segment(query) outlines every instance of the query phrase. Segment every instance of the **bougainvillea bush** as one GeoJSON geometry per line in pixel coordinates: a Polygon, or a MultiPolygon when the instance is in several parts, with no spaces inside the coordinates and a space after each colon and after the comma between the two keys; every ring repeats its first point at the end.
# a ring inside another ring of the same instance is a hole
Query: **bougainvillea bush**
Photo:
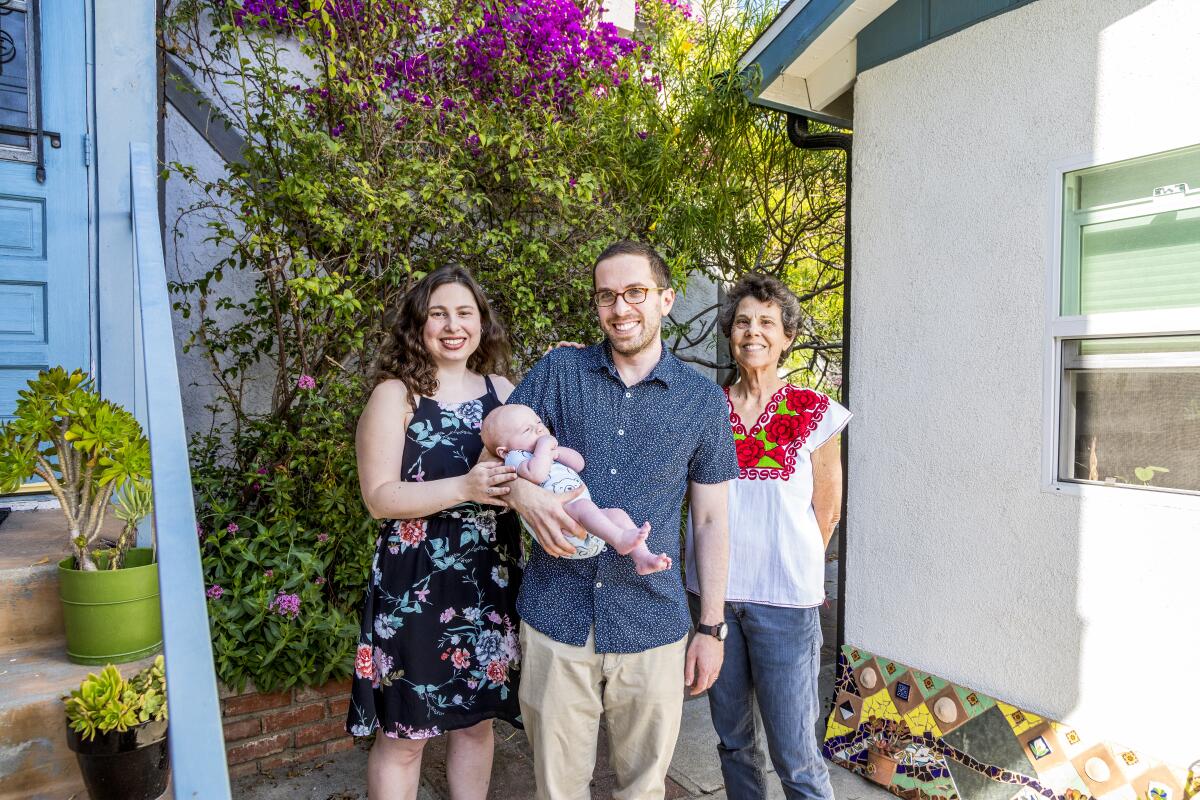
{"type": "MultiPolygon", "coordinates": [[[[735,70],[736,60],[774,11],[751,3],[689,7],[678,0],[642,0],[636,35],[612,27],[594,0],[176,0],[164,13],[164,48],[193,73],[204,97],[245,143],[242,158],[221,175],[202,174],[189,163],[170,164],[171,179],[188,181],[202,200],[181,213],[205,218],[218,259],[173,284],[178,309],[193,330],[189,343],[209,360],[215,389],[212,427],[195,435],[192,450],[219,673],[224,682],[270,688],[348,673],[375,527],[361,506],[354,466],[353,427],[369,389],[367,375],[381,338],[384,314],[416,279],[445,264],[467,266],[479,280],[510,331],[519,370],[557,339],[594,340],[590,267],[598,251],[616,238],[646,238],[662,249],[681,284],[693,273],[728,279],[757,266],[828,294],[840,285],[840,170],[835,156],[807,154],[788,145],[780,115],[747,105],[744,92],[755,77],[735,70]]],[[[837,337],[814,322],[804,335],[837,337]]],[[[673,345],[684,340],[682,324],[670,331],[673,345]]]]}

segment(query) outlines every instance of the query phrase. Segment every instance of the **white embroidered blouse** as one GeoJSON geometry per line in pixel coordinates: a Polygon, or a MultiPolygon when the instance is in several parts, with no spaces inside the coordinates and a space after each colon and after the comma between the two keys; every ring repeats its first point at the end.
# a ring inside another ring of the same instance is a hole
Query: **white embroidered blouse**
{"type": "MultiPolygon", "coordinates": [[[[739,465],[739,477],[731,483],[729,497],[730,567],[726,601],[760,603],[773,606],[806,607],[820,605],[825,598],[824,581],[825,549],[812,505],[813,483],[811,453],[841,431],[853,416],[847,409],[820,392],[786,384],[777,391],[756,423],[748,430],[729,403],[729,413],[739,465]]],[[[686,579],[689,592],[700,593],[694,557],[692,523],[688,517],[686,579]]]]}

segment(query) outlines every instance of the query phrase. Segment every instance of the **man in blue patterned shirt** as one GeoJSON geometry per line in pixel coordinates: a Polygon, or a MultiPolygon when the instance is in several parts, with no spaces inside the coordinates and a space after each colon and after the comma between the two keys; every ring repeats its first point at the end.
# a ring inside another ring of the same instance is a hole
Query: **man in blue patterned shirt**
{"type": "Polygon", "coordinates": [[[606,716],[617,800],[646,800],[664,797],[666,775],[680,726],[684,682],[698,695],[715,681],[723,658],[723,605],[728,569],[727,483],[739,475],[725,398],[717,386],[678,360],[662,344],[660,324],[675,300],[666,263],[649,245],[623,240],[603,251],[594,268],[594,302],[606,340],[590,348],[553,350],[533,367],[508,400],[532,407],[563,445],[578,450],[587,462],[582,477],[598,506],[623,508],[636,522],[651,522],[650,549],[668,554],[678,566],[680,511],[685,492],[689,499],[694,537],[701,595],[698,634],[684,650],[691,621],[678,568],[639,577],[631,561],[607,549],[590,559],[561,558],[575,553],[561,532],[583,533],[562,508],[576,494],[554,495],[527,481],[515,481],[508,501],[528,522],[542,548],[530,554],[518,602],[523,655],[520,696],[524,723],[534,750],[538,797],[547,800],[587,800],[595,759],[600,713],[606,716]]]}

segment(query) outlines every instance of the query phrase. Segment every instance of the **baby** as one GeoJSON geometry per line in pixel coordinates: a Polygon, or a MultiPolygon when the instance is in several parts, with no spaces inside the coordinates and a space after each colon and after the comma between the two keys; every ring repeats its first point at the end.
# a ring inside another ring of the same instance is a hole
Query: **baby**
{"type": "MultiPolygon", "coordinates": [[[[511,404],[495,408],[484,420],[481,432],[484,444],[508,465],[517,467],[517,476],[531,481],[555,493],[567,493],[584,484],[579,474],[586,464],[581,455],[572,449],[560,446],[533,410],[523,405],[511,404]]],[[[601,509],[591,499],[585,486],[583,494],[565,504],[564,510],[590,534],[610,545],[618,554],[631,556],[638,574],[645,575],[670,568],[673,560],[665,554],[654,555],[646,545],[651,523],[637,526],[625,511],[618,509],[601,509]]]]}

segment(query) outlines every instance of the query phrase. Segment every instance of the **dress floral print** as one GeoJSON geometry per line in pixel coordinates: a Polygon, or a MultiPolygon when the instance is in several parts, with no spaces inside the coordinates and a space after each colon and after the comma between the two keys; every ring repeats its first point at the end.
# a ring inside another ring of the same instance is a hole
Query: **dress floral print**
{"type": "MultiPolygon", "coordinates": [[[[391,738],[422,739],[498,717],[520,727],[517,694],[520,654],[515,604],[520,582],[518,526],[514,514],[489,506],[463,504],[422,519],[385,520],[378,538],[356,655],[347,730],[354,736],[366,736],[378,729],[391,738]]],[[[500,403],[489,380],[487,396],[455,405],[422,398],[406,433],[402,475],[406,481],[427,481],[462,475],[474,465],[483,447],[479,433],[483,416],[500,403]]]]}

